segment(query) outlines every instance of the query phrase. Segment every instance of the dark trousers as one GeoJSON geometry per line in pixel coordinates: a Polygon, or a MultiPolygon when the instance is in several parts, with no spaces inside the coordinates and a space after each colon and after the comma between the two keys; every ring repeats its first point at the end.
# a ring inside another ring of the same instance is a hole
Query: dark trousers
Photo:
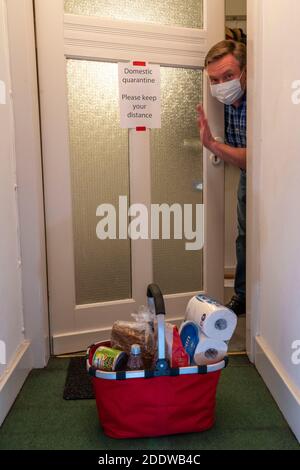
{"type": "Polygon", "coordinates": [[[236,251],[237,263],[235,279],[235,293],[240,301],[244,302],[246,299],[246,172],[242,169],[240,179],[238,190],[238,203],[237,207],[238,225],[238,236],[236,240],[236,251]]]}

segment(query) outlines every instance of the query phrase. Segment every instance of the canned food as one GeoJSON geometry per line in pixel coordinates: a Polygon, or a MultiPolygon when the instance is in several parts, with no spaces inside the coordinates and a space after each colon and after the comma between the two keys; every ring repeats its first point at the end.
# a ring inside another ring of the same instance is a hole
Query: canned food
{"type": "Polygon", "coordinates": [[[92,364],[95,368],[105,371],[116,371],[120,370],[125,369],[126,364],[128,356],[125,352],[107,347],[103,346],[99,346],[94,353],[93,357],[92,364]]]}

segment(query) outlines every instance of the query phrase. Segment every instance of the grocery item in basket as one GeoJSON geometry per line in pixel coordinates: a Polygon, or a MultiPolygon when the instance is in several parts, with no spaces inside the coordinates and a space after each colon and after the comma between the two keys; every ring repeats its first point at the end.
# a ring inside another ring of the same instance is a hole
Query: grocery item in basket
{"type": "Polygon", "coordinates": [[[151,328],[154,329],[155,313],[151,312],[151,310],[146,306],[143,305],[139,307],[138,312],[139,313],[132,313],[131,315],[134,319],[137,322],[141,323],[145,322],[150,324],[151,328]]]}
{"type": "Polygon", "coordinates": [[[138,344],[141,346],[142,356],[145,368],[150,369],[151,368],[155,352],[155,343],[153,330],[148,322],[136,322],[116,321],[113,325],[111,335],[111,346],[114,348],[124,350],[129,356],[132,344],[138,344]]]}
{"type": "Polygon", "coordinates": [[[105,371],[114,371],[125,370],[126,365],[128,357],[126,353],[122,351],[115,349],[103,346],[99,346],[95,351],[93,356],[92,365],[96,368],[105,371]]]}
{"type": "Polygon", "coordinates": [[[185,350],[188,354],[190,358],[190,362],[192,363],[193,361],[196,348],[199,342],[200,333],[200,327],[194,322],[185,322],[181,325],[180,332],[180,336],[183,346],[185,350]]]}
{"type": "Polygon", "coordinates": [[[186,321],[192,321],[199,325],[202,331],[206,336],[224,341],[229,341],[233,334],[237,325],[237,317],[234,312],[224,306],[221,305],[209,297],[203,295],[199,295],[192,298],[188,304],[186,311],[186,321]]]}
{"type": "Polygon", "coordinates": [[[170,362],[170,366],[173,368],[181,367],[185,367],[189,366],[190,362],[189,355],[185,350],[182,343],[178,330],[177,326],[173,325],[169,323],[166,323],[165,326],[166,348],[167,352],[167,357],[170,362]]]}
{"type": "Polygon", "coordinates": [[[199,342],[196,348],[194,356],[194,363],[198,365],[208,365],[217,363],[223,360],[227,353],[228,347],[226,343],[220,340],[216,339],[212,339],[207,337],[202,333],[200,336],[199,342]]]}
{"type": "Polygon", "coordinates": [[[131,346],[131,351],[128,360],[126,368],[126,370],[132,371],[137,370],[143,370],[144,366],[142,358],[140,345],[135,344],[131,346]]]}

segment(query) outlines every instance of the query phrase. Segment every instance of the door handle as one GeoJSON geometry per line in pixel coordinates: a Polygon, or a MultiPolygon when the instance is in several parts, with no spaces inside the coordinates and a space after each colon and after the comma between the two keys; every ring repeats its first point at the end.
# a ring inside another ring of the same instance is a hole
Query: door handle
{"type": "MultiPolygon", "coordinates": [[[[213,154],[210,154],[209,159],[211,162],[213,166],[218,166],[222,163],[222,159],[213,154]]],[[[214,139],[218,142],[222,142],[223,143],[224,141],[222,137],[217,137],[214,139]]]]}

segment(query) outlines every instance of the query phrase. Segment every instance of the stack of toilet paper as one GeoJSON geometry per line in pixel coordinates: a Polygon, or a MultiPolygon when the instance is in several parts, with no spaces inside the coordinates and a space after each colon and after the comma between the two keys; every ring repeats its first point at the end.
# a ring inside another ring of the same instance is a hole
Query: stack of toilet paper
{"type": "Polygon", "coordinates": [[[181,327],[180,334],[183,344],[190,356],[191,362],[200,365],[207,365],[216,363],[224,359],[228,350],[228,344],[235,330],[237,323],[237,318],[234,312],[210,298],[203,295],[199,295],[192,298],[188,304],[186,311],[185,321],[181,327]]]}

